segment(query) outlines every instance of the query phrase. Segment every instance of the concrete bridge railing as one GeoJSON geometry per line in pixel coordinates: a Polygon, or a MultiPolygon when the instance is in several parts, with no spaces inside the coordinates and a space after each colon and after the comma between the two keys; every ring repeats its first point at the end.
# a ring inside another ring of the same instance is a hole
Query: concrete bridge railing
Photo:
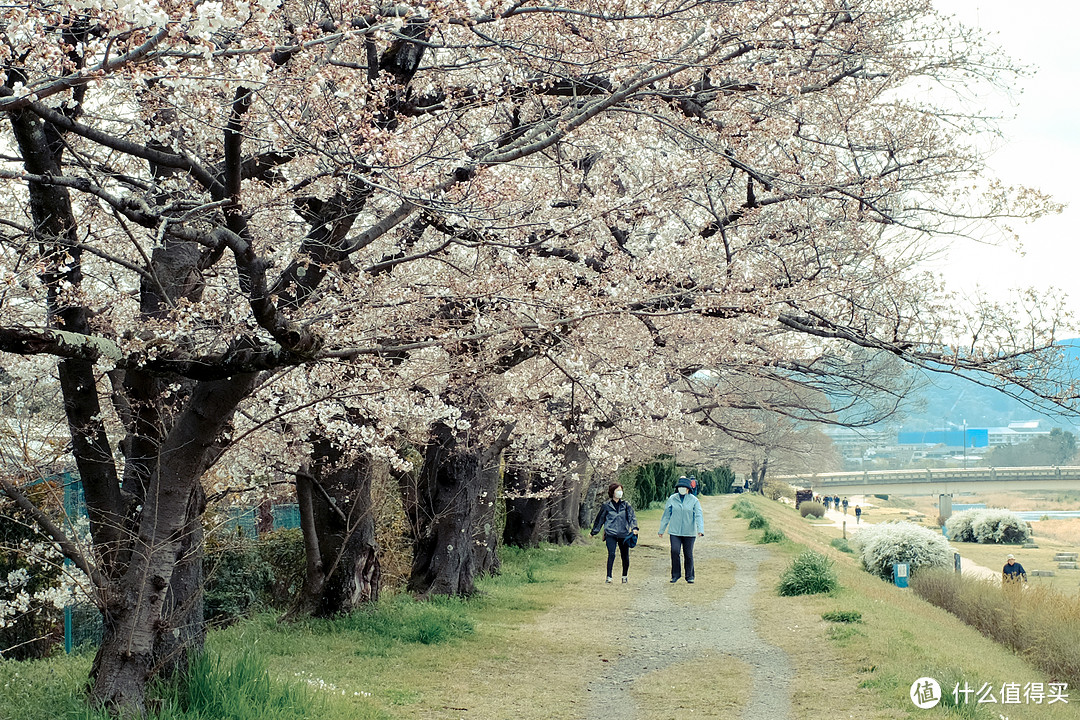
{"type": "Polygon", "coordinates": [[[945,494],[1016,489],[1080,489],[1080,466],[1042,466],[1036,467],[927,468],[919,469],[801,474],[772,477],[799,487],[809,487],[818,492],[877,494],[945,494]]]}

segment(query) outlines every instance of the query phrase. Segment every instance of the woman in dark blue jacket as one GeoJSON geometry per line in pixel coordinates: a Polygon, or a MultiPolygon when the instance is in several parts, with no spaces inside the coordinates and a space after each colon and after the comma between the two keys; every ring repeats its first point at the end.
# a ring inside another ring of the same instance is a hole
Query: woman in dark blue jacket
{"type": "Polygon", "coordinates": [[[619,483],[612,483],[608,488],[609,500],[602,505],[593,524],[591,536],[597,535],[603,529],[608,551],[606,583],[611,583],[616,546],[620,550],[622,565],[622,583],[628,582],[630,538],[638,534],[638,529],[635,512],[630,503],[623,499],[624,489],[619,483]]]}

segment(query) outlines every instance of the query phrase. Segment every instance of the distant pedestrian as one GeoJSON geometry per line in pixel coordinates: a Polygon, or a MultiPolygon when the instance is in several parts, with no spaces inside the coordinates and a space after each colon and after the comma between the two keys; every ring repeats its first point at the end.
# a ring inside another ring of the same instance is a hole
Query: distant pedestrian
{"type": "Polygon", "coordinates": [[[833,510],[840,511],[840,499],[838,495],[834,495],[832,499],[833,505],[833,510]]]}
{"type": "Polygon", "coordinates": [[[843,514],[845,514],[846,515],[848,508],[849,503],[847,498],[845,497],[842,502],[843,514]]]}
{"type": "Polygon", "coordinates": [[[620,551],[622,566],[622,582],[627,584],[628,580],[630,540],[638,534],[638,528],[635,511],[629,502],[623,499],[624,493],[623,485],[612,483],[608,488],[609,500],[602,505],[593,524],[591,535],[594,536],[603,531],[608,550],[606,582],[611,583],[616,547],[620,551]]]}
{"type": "Polygon", "coordinates": [[[830,506],[831,500],[829,496],[825,496],[823,499],[823,503],[826,510],[828,510],[830,506]]]}
{"type": "Polygon", "coordinates": [[[1026,572],[1022,564],[1016,561],[1013,554],[1008,554],[1006,563],[1003,568],[1002,574],[1003,576],[1003,582],[1021,582],[1026,583],[1027,579],[1026,572]]]}
{"type": "Polygon", "coordinates": [[[857,523],[858,524],[860,523],[862,511],[860,505],[855,505],[854,511],[857,523]]]}
{"type": "Polygon", "coordinates": [[[704,535],[703,513],[698,499],[690,493],[690,480],[685,476],[679,478],[676,484],[676,492],[669,497],[665,506],[658,534],[661,538],[670,527],[671,570],[671,583],[677,582],[683,574],[680,559],[680,552],[685,565],[685,576],[687,583],[695,583],[693,549],[696,538],[704,535]]]}

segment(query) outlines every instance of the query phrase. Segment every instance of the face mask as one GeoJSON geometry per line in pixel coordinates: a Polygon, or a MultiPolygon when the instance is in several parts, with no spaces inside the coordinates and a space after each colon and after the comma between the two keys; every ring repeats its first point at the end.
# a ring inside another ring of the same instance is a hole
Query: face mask
{"type": "Polygon", "coordinates": [[[684,487],[679,487],[678,490],[679,494],[683,496],[687,495],[688,491],[688,488],[684,487]]]}
{"type": "Polygon", "coordinates": [[[621,499],[623,496],[623,490],[619,489],[618,489],[614,491],[614,498],[617,499],[621,499]]]}

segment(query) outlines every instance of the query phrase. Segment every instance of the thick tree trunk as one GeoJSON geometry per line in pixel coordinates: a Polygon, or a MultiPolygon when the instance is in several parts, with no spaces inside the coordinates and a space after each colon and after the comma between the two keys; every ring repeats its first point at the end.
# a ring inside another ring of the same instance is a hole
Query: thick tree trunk
{"type": "Polygon", "coordinates": [[[580,536],[580,511],[582,503],[582,487],[588,472],[588,457],[579,445],[571,445],[564,453],[565,461],[557,476],[556,490],[549,503],[548,541],[560,545],[567,545],[576,542],[580,536]]]}
{"type": "Polygon", "coordinates": [[[544,542],[562,545],[575,543],[579,536],[582,480],[587,468],[587,457],[577,445],[571,445],[564,452],[564,462],[553,477],[543,478],[534,472],[511,463],[506,471],[506,523],[502,539],[506,544],[521,547],[535,547],[544,542]]]}
{"type": "MultiPolygon", "coordinates": [[[[104,605],[104,635],[93,665],[92,701],[127,712],[144,712],[146,686],[157,667],[155,661],[167,655],[175,662],[177,655],[166,651],[159,638],[177,631],[182,637],[186,631],[174,624],[192,616],[186,588],[179,588],[175,596],[187,612],[171,613],[170,590],[176,568],[189,556],[200,552],[193,549],[200,540],[191,534],[190,515],[201,502],[198,485],[210,452],[221,429],[227,424],[238,402],[250,392],[255,377],[251,375],[199,384],[160,449],[157,466],[149,482],[140,518],[135,549],[124,575],[108,589],[104,605]]],[[[181,578],[190,578],[190,573],[182,572],[181,578]]]]}
{"type": "Polygon", "coordinates": [[[204,612],[204,544],[203,513],[206,507],[205,494],[200,484],[196,484],[189,502],[186,512],[179,557],[171,578],[162,611],[162,621],[154,642],[153,656],[154,660],[152,676],[167,676],[186,673],[191,658],[199,654],[205,645],[206,627],[204,612]]]}
{"type": "Polygon", "coordinates": [[[535,472],[519,467],[507,468],[506,483],[506,518],[503,536],[504,544],[525,548],[538,546],[549,534],[548,528],[550,497],[539,488],[535,472]]]}
{"type": "Polygon", "coordinates": [[[477,577],[498,571],[495,505],[498,489],[498,459],[505,442],[505,437],[493,446],[479,450],[460,446],[452,429],[439,422],[435,427],[424,456],[423,466],[418,475],[404,478],[402,489],[415,543],[414,554],[408,589],[421,595],[470,595],[474,593],[477,577]]]}
{"type": "Polygon", "coordinates": [[[290,615],[307,614],[326,617],[349,612],[363,604],[376,601],[380,593],[381,573],[371,494],[372,485],[378,474],[388,475],[388,466],[365,455],[346,461],[341,451],[327,442],[318,442],[315,448],[315,461],[306,472],[302,469],[298,476],[297,490],[308,561],[304,587],[290,615]]]}

